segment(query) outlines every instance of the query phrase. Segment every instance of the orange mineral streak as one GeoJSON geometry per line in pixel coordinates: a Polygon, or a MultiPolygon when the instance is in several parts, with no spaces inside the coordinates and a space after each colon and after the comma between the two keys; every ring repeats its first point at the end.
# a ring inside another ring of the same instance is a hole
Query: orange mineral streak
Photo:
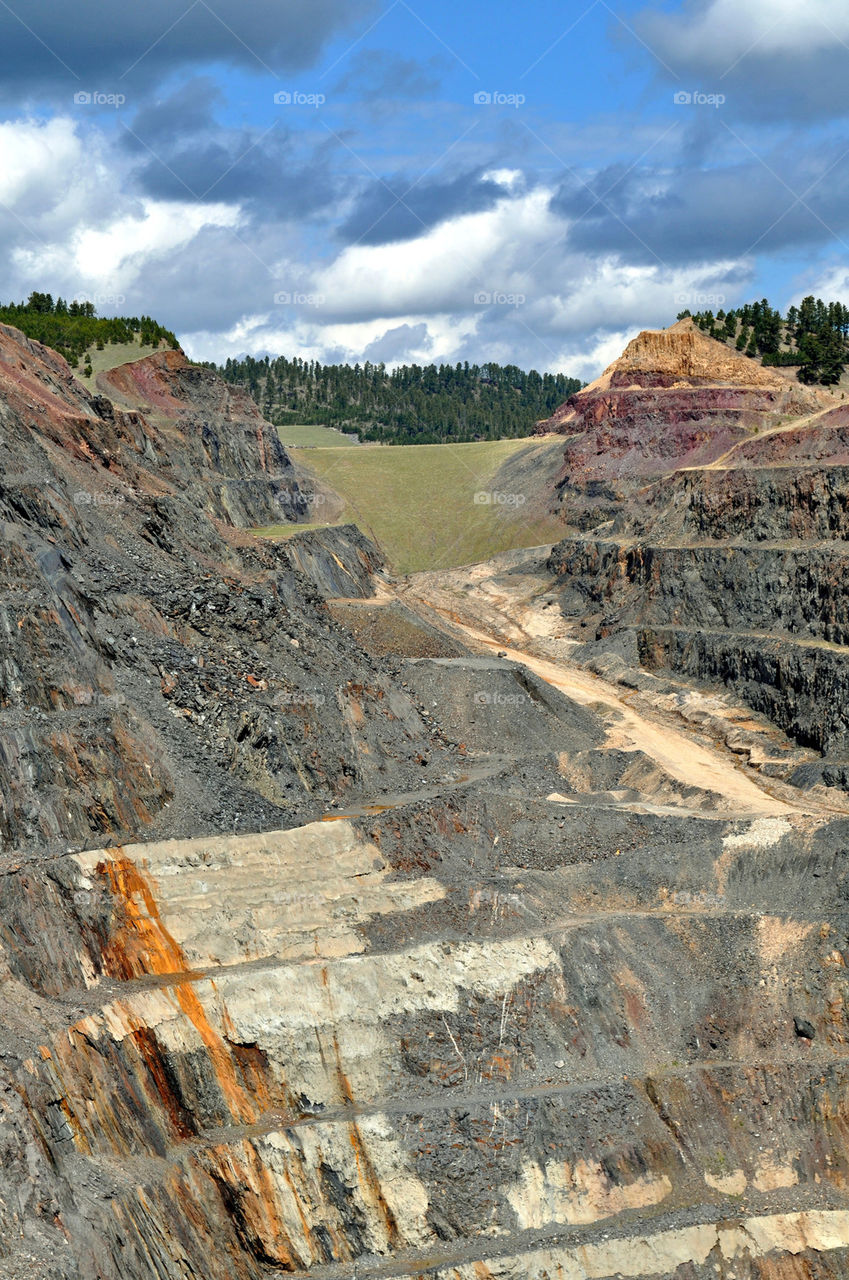
{"type": "MultiPolygon", "coordinates": [[[[97,872],[107,879],[113,894],[123,904],[124,922],[103,949],[107,972],[112,976],[127,980],[153,974],[166,975],[188,974],[190,970],[182,950],[162,922],[150,884],[136,864],[116,850],[116,856],[98,864],[97,872]]],[[[197,1032],[209,1055],[222,1093],[233,1116],[239,1123],[254,1123],[258,1117],[257,1106],[239,1082],[231,1053],[221,1036],[213,1029],[192,983],[183,981],[175,984],[172,990],[177,1003],[197,1032]]]]}
{"type": "MultiPolygon", "coordinates": [[[[360,1187],[367,1204],[383,1222],[388,1243],[393,1248],[399,1247],[401,1238],[393,1212],[384,1197],[377,1172],[362,1139],[358,1125],[353,1121],[349,1126],[349,1139],[355,1155],[360,1187]]],[[[355,1101],[351,1083],[342,1066],[341,1052],[337,1036],[334,1030],[333,1041],[338,1089],[345,1101],[353,1105],[355,1101]]],[[[322,970],[323,985],[328,985],[326,968],[322,970]]]]}
{"type": "Polygon", "coordinates": [[[388,1243],[394,1249],[399,1248],[402,1242],[395,1217],[383,1194],[378,1176],[356,1123],[351,1123],[349,1127],[349,1139],[355,1155],[360,1186],[366,1201],[383,1222],[388,1243]]]}
{"type": "MultiPolygon", "coordinates": [[[[280,1213],[273,1177],[252,1145],[248,1141],[240,1147],[217,1147],[210,1150],[208,1157],[211,1175],[224,1192],[229,1209],[235,1218],[239,1232],[250,1252],[264,1262],[287,1272],[303,1269],[306,1260],[299,1255],[293,1244],[289,1230],[280,1213]]],[[[309,1239],[308,1224],[304,1230],[309,1239]]]]}

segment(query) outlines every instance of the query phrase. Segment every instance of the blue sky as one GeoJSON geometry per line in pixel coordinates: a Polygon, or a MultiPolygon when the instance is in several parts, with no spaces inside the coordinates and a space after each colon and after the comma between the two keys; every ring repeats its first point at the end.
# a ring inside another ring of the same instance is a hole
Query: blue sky
{"type": "Polygon", "coordinates": [[[0,9],[0,218],[6,297],[21,298],[34,288],[94,300],[101,312],[151,313],[178,331],[190,355],[220,359],[248,351],[296,354],[327,360],[497,360],[591,377],[640,329],[671,323],[682,306],[731,306],[765,294],[782,307],[811,290],[849,302],[849,75],[849,12],[826,0],[693,0],[689,3],[533,3],[343,0],[151,0],[128,14],[101,0],[83,0],[59,13],[52,0],[11,0],[0,9]]]}

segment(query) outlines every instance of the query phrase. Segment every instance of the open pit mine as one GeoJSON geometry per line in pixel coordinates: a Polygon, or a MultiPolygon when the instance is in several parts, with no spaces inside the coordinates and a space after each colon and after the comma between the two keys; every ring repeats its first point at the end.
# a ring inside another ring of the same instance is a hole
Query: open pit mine
{"type": "Polygon", "coordinates": [[[103,374],[89,392],[56,353],[0,326],[0,1278],[21,1280],[843,1280],[849,1275],[849,538],[849,408],[721,347],[686,323],[638,337],[608,372],[541,425],[552,466],[520,478],[564,522],[561,542],[465,568],[394,579],[376,547],[351,526],[262,541],[250,529],[308,517],[310,488],[248,396],[174,352],[158,352],[103,374]]]}

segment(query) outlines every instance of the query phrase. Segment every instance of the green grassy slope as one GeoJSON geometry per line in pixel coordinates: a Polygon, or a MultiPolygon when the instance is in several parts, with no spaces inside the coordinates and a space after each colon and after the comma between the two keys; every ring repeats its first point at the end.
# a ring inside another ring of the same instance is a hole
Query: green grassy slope
{"type": "Polygon", "coordinates": [[[97,350],[94,345],[88,349],[91,358],[92,376],[87,378],[84,373],[85,363],[81,360],[74,372],[75,376],[89,388],[94,390],[97,374],[137,360],[153,354],[156,349],[167,349],[168,343],[161,343],[159,347],[142,346],[137,336],[133,342],[118,344],[106,344],[102,350],[97,350]]]}
{"type": "MultiPolygon", "coordinates": [[[[340,495],[346,505],[337,523],[354,522],[381,547],[392,569],[400,574],[482,561],[502,551],[556,540],[562,533],[562,524],[545,514],[533,497],[536,482],[528,493],[506,493],[497,487],[499,469],[523,450],[535,457],[541,442],[513,439],[453,445],[383,446],[364,445],[357,448],[293,450],[292,455],[297,464],[340,495]]],[[[300,527],[289,525],[261,531],[267,536],[288,536],[300,527]]]]}
{"type": "Polygon", "coordinates": [[[277,426],[278,435],[284,446],[288,448],[343,447],[358,446],[360,442],[355,436],[346,436],[338,430],[319,425],[303,425],[294,424],[277,426]]]}

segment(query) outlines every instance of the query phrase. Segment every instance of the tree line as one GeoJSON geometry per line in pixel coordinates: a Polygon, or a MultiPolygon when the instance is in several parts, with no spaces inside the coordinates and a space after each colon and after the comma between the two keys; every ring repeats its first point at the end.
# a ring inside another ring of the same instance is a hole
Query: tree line
{"type": "Polygon", "coordinates": [[[384,363],[326,364],[313,360],[247,356],[218,366],[211,364],[227,381],[246,387],[267,419],[276,424],[322,424],[355,434],[362,440],[394,444],[417,444],[519,437],[530,434],[538,420],[549,417],[560,404],[585,384],[563,375],[521,371],[516,365],[474,364],[405,365],[388,372],[384,363]]]}
{"type": "Polygon", "coordinates": [[[810,294],[797,306],[791,306],[785,316],[765,299],[734,309],[692,313],[688,310],[679,313],[678,319],[690,316],[701,330],[717,340],[734,345],[737,350],[752,358],[759,358],[764,365],[796,367],[799,381],[809,384],[835,385],[839,382],[849,358],[849,308],[837,301],[827,302],[810,294]]]}
{"type": "Polygon", "coordinates": [[[78,366],[80,357],[94,348],[102,350],[107,343],[130,343],[138,336],[142,346],[158,347],[163,340],[175,350],[180,346],[175,334],[148,316],[134,317],[99,317],[92,301],[66,301],[60,296],[54,300],[51,294],[33,291],[26,302],[0,304],[0,322],[15,326],[27,336],[57,350],[73,368],[78,366]]]}

